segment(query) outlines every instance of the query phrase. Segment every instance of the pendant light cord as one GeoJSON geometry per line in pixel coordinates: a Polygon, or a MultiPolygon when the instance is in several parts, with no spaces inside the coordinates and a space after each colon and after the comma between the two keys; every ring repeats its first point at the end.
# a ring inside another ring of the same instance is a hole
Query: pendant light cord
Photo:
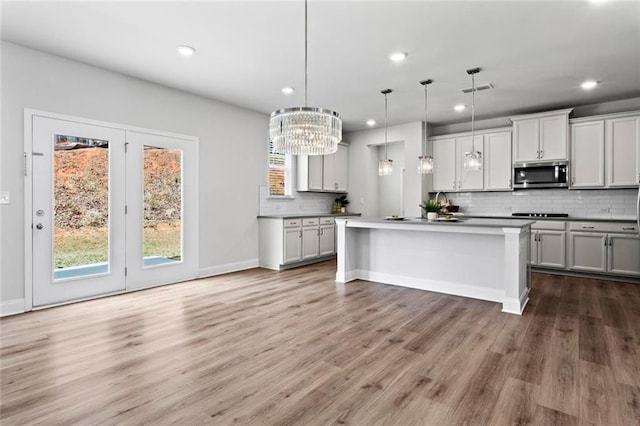
{"type": "Polygon", "coordinates": [[[424,136],[423,149],[423,153],[422,151],[423,156],[426,156],[427,146],[427,86],[428,82],[427,84],[424,84],[425,96],[425,109],[424,107],[425,113],[424,136]]]}
{"type": "Polygon", "coordinates": [[[308,5],[307,4],[307,0],[305,0],[305,6],[304,10],[305,20],[304,18],[305,35],[304,39],[305,41],[305,53],[304,57],[305,67],[304,95],[304,106],[306,107],[308,106],[307,99],[308,74],[308,37],[307,33],[308,33],[307,25],[308,19],[307,15],[308,15],[307,9],[308,5]]]}
{"type": "Polygon", "coordinates": [[[472,105],[471,109],[472,121],[472,152],[476,153],[475,152],[475,141],[474,132],[475,100],[475,74],[471,74],[472,78],[472,105]]]}
{"type": "Polygon", "coordinates": [[[384,94],[385,98],[385,160],[389,159],[387,157],[387,93],[384,94]]]}

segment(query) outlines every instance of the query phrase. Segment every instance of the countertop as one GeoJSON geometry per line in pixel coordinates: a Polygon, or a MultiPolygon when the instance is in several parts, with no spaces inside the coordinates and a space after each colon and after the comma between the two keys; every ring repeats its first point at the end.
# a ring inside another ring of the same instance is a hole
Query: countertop
{"type": "Polygon", "coordinates": [[[300,214],[289,214],[267,215],[259,215],[258,218],[288,219],[299,218],[324,217],[342,217],[346,216],[349,217],[357,216],[361,216],[361,213],[312,213],[314,214],[308,213],[302,213],[300,214]]]}
{"type": "Polygon", "coordinates": [[[388,225],[393,224],[398,226],[409,225],[414,225],[434,227],[448,226],[451,227],[473,227],[496,228],[523,228],[529,226],[536,221],[526,218],[521,219],[507,218],[495,218],[459,217],[455,220],[428,221],[426,218],[415,218],[406,218],[402,220],[395,219],[373,218],[357,218],[349,220],[347,226],[369,225],[388,225]]]}
{"type": "MultiPolygon", "coordinates": [[[[552,217],[518,217],[524,219],[535,221],[542,220],[560,221],[603,222],[628,223],[636,223],[636,219],[632,218],[593,218],[583,217],[570,216],[566,217],[562,217],[558,218],[552,217]]],[[[515,219],[516,217],[509,215],[502,216],[486,215],[465,215],[461,217],[472,218],[504,219],[515,219]]]]}

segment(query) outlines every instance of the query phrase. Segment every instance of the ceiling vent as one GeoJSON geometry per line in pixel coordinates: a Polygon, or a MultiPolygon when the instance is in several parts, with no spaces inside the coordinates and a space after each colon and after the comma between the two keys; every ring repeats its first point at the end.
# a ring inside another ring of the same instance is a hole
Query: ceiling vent
{"type": "MultiPolygon", "coordinates": [[[[477,85],[475,88],[475,92],[491,89],[494,87],[491,83],[486,83],[485,84],[477,85]]],[[[467,93],[471,93],[473,90],[472,86],[467,88],[464,88],[460,89],[461,92],[467,94],[467,93]]]]}

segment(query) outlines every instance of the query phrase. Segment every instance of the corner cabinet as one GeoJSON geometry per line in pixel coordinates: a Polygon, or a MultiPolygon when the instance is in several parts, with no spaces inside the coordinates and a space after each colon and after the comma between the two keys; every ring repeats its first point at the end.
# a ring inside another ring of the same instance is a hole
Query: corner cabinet
{"type": "Polygon", "coordinates": [[[310,156],[302,155],[297,156],[297,190],[303,192],[323,192],[344,193],[348,192],[347,178],[348,174],[348,147],[344,144],[339,144],[336,153],[327,155],[310,156]]]}
{"type": "Polygon", "coordinates": [[[259,217],[259,266],[270,269],[279,270],[321,261],[335,256],[335,222],[333,216],[317,216],[312,217],[285,218],[277,217],[259,217]]]}
{"type": "Polygon", "coordinates": [[[569,130],[568,117],[572,109],[553,111],[544,113],[519,116],[510,118],[513,123],[513,162],[532,162],[564,160],[568,160],[568,140],[569,130]]]}
{"type": "Polygon", "coordinates": [[[615,188],[636,187],[640,182],[640,112],[620,114],[571,120],[571,188],[615,188]]]}
{"type": "Polygon", "coordinates": [[[480,131],[474,134],[474,142],[472,142],[470,133],[441,136],[431,138],[434,159],[433,182],[433,191],[454,192],[481,191],[508,191],[512,190],[511,183],[512,164],[511,153],[511,132],[509,128],[480,131]],[[479,171],[465,171],[463,165],[466,152],[471,151],[473,147],[482,153],[483,161],[483,169],[479,171]]]}

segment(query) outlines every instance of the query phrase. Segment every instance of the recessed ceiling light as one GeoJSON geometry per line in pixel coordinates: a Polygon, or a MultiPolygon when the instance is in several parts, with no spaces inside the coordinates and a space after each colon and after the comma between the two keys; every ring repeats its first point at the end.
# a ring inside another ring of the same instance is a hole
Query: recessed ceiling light
{"type": "Polygon", "coordinates": [[[460,112],[464,111],[466,108],[466,106],[462,104],[457,104],[459,105],[455,105],[454,108],[455,111],[460,112]]]}
{"type": "Polygon", "coordinates": [[[289,95],[293,93],[295,90],[294,88],[290,87],[286,87],[282,88],[282,93],[286,94],[284,95],[289,95]]]}
{"type": "Polygon", "coordinates": [[[403,52],[394,52],[396,53],[392,53],[389,57],[390,60],[397,63],[404,61],[408,55],[407,53],[403,52]]]}
{"type": "Polygon", "coordinates": [[[598,83],[598,82],[593,80],[590,80],[583,82],[581,85],[582,88],[586,90],[590,90],[596,87],[598,83]]]}
{"type": "Polygon", "coordinates": [[[375,126],[376,122],[374,119],[369,119],[369,121],[368,119],[366,123],[368,127],[369,125],[370,127],[375,126]]]}
{"type": "Polygon", "coordinates": [[[193,47],[184,45],[181,45],[176,47],[178,53],[183,56],[189,57],[194,55],[196,51],[193,47]]]}

